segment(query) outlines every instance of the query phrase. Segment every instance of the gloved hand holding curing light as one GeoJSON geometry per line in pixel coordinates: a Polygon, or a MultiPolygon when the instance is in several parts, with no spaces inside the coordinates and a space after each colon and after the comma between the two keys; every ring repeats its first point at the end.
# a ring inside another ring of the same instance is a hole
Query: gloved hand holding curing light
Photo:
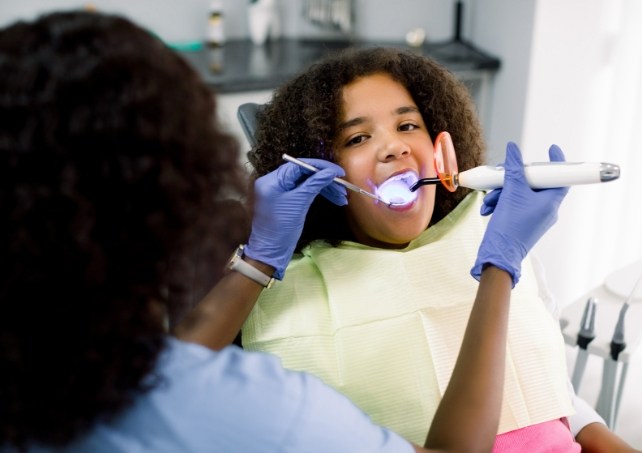
{"type": "MultiPolygon", "coordinates": [[[[521,262],[536,243],[556,221],[559,207],[568,191],[568,187],[540,190],[532,190],[526,181],[521,153],[516,144],[509,141],[506,154],[504,184],[502,189],[495,189],[486,195],[481,211],[482,215],[492,215],[479,249],[477,258],[470,275],[479,280],[484,265],[491,264],[511,274],[514,288],[520,278],[521,262]]],[[[561,162],[565,160],[561,149],[553,144],[549,150],[550,161],[561,162]]]]}
{"type": "Polygon", "coordinates": [[[346,172],[339,166],[326,160],[316,159],[300,159],[320,169],[316,174],[292,163],[286,163],[275,170],[255,180],[254,214],[251,234],[244,252],[246,256],[269,265],[275,268],[274,278],[282,279],[302,231],[307,213],[315,197],[320,194],[333,203],[340,206],[347,204],[347,196],[345,187],[333,183],[333,178],[343,176],[346,172]]]}

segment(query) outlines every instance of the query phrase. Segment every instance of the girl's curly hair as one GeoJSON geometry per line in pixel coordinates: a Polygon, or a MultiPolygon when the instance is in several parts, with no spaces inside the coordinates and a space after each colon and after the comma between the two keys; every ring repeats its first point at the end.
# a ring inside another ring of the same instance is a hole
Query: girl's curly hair
{"type": "Polygon", "coordinates": [[[0,312],[0,444],[24,449],[33,442],[54,446],[66,444],[98,422],[117,416],[138,395],[157,383],[149,376],[164,345],[167,318],[176,319],[216,278],[229,252],[246,236],[249,223],[239,201],[246,190],[236,141],[216,124],[214,96],[189,65],[156,38],[124,18],[91,13],[71,12],[46,15],[31,23],[17,23],[0,32],[0,312]]]}
{"type": "MultiPolygon", "coordinates": [[[[257,145],[247,154],[255,170],[255,178],[268,173],[283,163],[281,156],[284,152],[294,156],[319,158],[335,161],[333,151],[342,109],[342,88],[359,78],[377,73],[387,73],[408,90],[420,110],[430,135],[434,139],[443,130],[450,131],[457,153],[459,170],[461,171],[483,164],[485,145],[482,131],[471,96],[465,85],[446,69],[428,57],[395,48],[373,48],[357,49],[351,48],[313,65],[306,71],[281,87],[259,113],[256,135],[257,145]]],[[[352,238],[345,216],[344,207],[338,207],[318,196],[309,211],[297,251],[315,239],[324,239],[334,244],[352,238]]],[[[452,194],[439,185],[437,189],[436,206],[430,223],[437,222],[450,212],[470,191],[461,187],[452,194]]]]}

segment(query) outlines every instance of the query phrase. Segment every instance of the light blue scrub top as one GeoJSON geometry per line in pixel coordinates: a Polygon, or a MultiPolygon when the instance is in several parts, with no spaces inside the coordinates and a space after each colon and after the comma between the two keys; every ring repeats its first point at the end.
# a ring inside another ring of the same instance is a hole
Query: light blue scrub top
{"type": "Polygon", "coordinates": [[[278,359],[266,354],[245,352],[233,345],[217,353],[199,345],[169,339],[167,348],[158,363],[156,374],[164,376],[164,382],[149,393],[139,398],[135,405],[111,424],[101,424],[65,451],[101,453],[172,452],[324,452],[414,452],[410,444],[393,432],[373,424],[368,417],[347,399],[312,376],[283,369],[278,359]]]}

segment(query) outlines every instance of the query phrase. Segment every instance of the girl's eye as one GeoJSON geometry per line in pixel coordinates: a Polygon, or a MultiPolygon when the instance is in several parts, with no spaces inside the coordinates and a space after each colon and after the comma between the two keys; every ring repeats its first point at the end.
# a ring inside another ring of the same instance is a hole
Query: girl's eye
{"type": "Polygon", "coordinates": [[[413,123],[406,123],[399,126],[399,128],[400,131],[410,131],[415,130],[419,128],[419,126],[413,123]]]}
{"type": "Polygon", "coordinates": [[[367,135],[358,135],[353,137],[346,142],[346,146],[352,146],[357,145],[361,143],[367,139],[367,135]]]}

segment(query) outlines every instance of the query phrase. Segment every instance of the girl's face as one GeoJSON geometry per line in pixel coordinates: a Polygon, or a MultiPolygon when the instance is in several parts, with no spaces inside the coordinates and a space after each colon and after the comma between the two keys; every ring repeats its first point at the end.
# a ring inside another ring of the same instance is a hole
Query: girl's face
{"type": "MultiPolygon", "coordinates": [[[[391,178],[406,174],[420,178],[435,177],[433,144],[417,106],[405,87],[386,74],[381,73],[362,77],[344,87],[342,113],[335,149],[338,163],[345,169],[347,181],[372,192],[391,178]]],[[[357,241],[367,245],[383,248],[403,248],[426,229],[433,213],[435,197],[435,185],[420,187],[416,199],[407,205],[390,207],[385,204],[348,190],[348,222],[357,241]]]]}

